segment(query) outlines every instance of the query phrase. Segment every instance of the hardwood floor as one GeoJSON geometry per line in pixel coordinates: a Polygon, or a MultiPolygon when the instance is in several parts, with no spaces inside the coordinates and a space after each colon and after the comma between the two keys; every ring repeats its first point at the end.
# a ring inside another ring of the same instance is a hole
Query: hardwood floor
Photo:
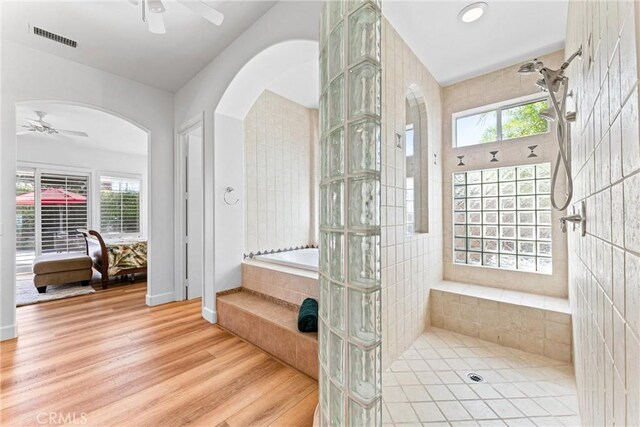
{"type": "Polygon", "coordinates": [[[145,304],[146,283],[138,283],[84,296],[22,307],[17,310],[20,338],[0,343],[0,425],[66,424],[135,426],[186,425],[229,426],[310,426],[318,398],[318,389],[315,381],[273,358],[261,350],[200,317],[200,299],[148,308],[145,304]]]}

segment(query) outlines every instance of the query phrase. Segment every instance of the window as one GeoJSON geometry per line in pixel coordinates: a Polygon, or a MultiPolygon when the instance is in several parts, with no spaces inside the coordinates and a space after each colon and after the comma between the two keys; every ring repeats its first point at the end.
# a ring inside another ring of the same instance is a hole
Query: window
{"type": "Polygon", "coordinates": [[[547,98],[539,98],[518,101],[514,100],[459,113],[453,114],[454,132],[454,146],[460,147],[505,140],[534,135],[549,132],[549,123],[537,114],[549,107],[547,98]]]}
{"type": "Polygon", "coordinates": [[[406,172],[405,194],[406,220],[407,233],[411,234],[415,233],[415,198],[414,175],[415,171],[414,164],[414,133],[413,124],[406,126],[405,137],[406,172]]]}
{"type": "Polygon", "coordinates": [[[140,233],[140,200],[141,180],[137,178],[102,176],[100,178],[100,230],[102,234],[117,234],[140,233]]]}
{"type": "Polygon", "coordinates": [[[552,241],[550,191],[550,163],[453,173],[453,229],[454,263],[552,274],[552,241]]]}
{"type": "Polygon", "coordinates": [[[35,194],[35,171],[22,170],[17,172],[16,181],[16,267],[18,272],[30,271],[36,252],[36,213],[35,204],[31,196],[31,203],[28,202],[29,196],[35,194]],[[21,203],[21,199],[28,199],[21,203]]]}
{"type": "Polygon", "coordinates": [[[40,178],[40,191],[41,249],[41,253],[55,253],[82,252],[86,251],[84,239],[76,230],[88,227],[88,175],[71,175],[59,173],[41,173],[40,178]]]}
{"type": "Polygon", "coordinates": [[[84,238],[75,230],[88,227],[88,198],[89,176],[85,174],[58,172],[50,173],[35,169],[18,169],[16,177],[16,267],[18,272],[29,271],[34,257],[47,253],[85,252],[84,238]]]}

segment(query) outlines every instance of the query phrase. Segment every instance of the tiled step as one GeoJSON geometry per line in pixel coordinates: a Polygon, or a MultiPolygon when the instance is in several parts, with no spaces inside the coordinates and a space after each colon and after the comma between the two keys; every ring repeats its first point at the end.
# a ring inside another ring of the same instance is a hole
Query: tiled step
{"type": "Polygon", "coordinates": [[[276,298],[299,306],[307,298],[319,299],[319,292],[318,273],[311,271],[272,264],[250,259],[245,259],[242,264],[242,287],[250,290],[276,298]]]}
{"type": "Polygon", "coordinates": [[[239,291],[217,296],[217,312],[219,325],[268,352],[281,360],[313,378],[318,379],[318,350],[317,333],[302,333],[298,331],[297,326],[298,311],[291,305],[273,299],[269,299],[240,289],[239,291]]]}
{"type": "Polygon", "coordinates": [[[551,297],[463,283],[445,281],[431,287],[430,295],[430,314],[432,326],[438,327],[525,351],[545,356],[564,362],[571,362],[572,344],[571,317],[568,299],[551,297]]]}

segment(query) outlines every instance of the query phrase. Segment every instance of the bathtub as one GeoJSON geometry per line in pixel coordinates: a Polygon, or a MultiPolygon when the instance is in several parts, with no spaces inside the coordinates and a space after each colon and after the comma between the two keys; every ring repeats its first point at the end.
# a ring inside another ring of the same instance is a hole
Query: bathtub
{"type": "Polygon", "coordinates": [[[270,263],[317,272],[319,269],[319,251],[315,248],[310,248],[308,249],[304,249],[282,252],[271,254],[255,256],[253,260],[270,263]]]}
{"type": "Polygon", "coordinates": [[[319,299],[319,253],[318,249],[302,249],[292,251],[261,255],[245,259],[242,263],[242,287],[298,306],[307,298],[319,299]]]}

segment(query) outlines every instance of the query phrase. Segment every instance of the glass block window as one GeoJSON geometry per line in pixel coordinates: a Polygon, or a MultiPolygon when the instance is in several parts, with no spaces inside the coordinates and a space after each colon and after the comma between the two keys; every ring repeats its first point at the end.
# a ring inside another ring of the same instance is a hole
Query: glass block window
{"type": "Polygon", "coordinates": [[[454,136],[453,141],[455,147],[460,147],[506,140],[545,133],[549,131],[549,125],[548,121],[540,117],[538,113],[550,107],[547,98],[536,98],[526,97],[518,99],[506,101],[453,114],[454,136]]]}
{"type": "Polygon", "coordinates": [[[453,173],[453,240],[454,262],[453,263],[552,274],[552,243],[550,185],[550,163],[537,164],[453,173]]]}

